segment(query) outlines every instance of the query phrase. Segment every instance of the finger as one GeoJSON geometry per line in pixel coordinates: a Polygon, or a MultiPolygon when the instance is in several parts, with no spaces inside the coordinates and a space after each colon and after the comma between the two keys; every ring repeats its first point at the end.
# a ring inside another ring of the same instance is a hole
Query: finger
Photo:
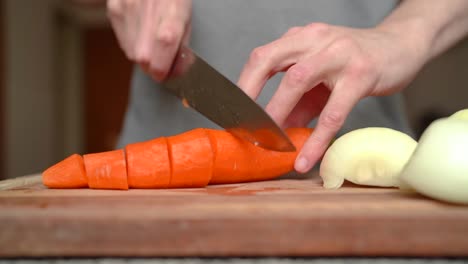
{"type": "Polygon", "coordinates": [[[136,36],[137,41],[134,48],[135,57],[135,61],[141,65],[143,65],[145,69],[150,69],[150,65],[152,48],[152,39],[154,39],[154,33],[156,24],[154,20],[159,10],[157,10],[163,8],[159,5],[158,7],[158,1],[146,0],[139,0],[143,7],[139,9],[139,14],[133,19],[139,20],[139,24],[137,28],[133,28],[133,30],[138,31],[138,36],[136,36]]]}
{"type": "Polygon", "coordinates": [[[348,53],[337,55],[334,46],[327,48],[323,51],[313,55],[299,62],[288,70],[280,83],[279,87],[266,107],[266,111],[281,127],[285,121],[304,94],[320,83],[326,80],[333,80],[338,73],[345,67],[349,58],[348,53]]]}
{"type": "Polygon", "coordinates": [[[257,98],[268,79],[275,74],[286,69],[298,61],[300,55],[305,52],[305,45],[301,47],[301,45],[295,45],[295,42],[285,38],[281,38],[267,45],[255,48],[251,53],[249,58],[242,71],[238,83],[239,87],[249,96],[254,99],[257,98]]]}
{"type": "Polygon", "coordinates": [[[192,30],[192,28],[191,21],[189,21],[185,31],[184,34],[183,38],[182,39],[182,43],[187,46],[188,46],[190,41],[192,30]]]}
{"type": "Polygon", "coordinates": [[[125,11],[124,6],[122,0],[107,0],[106,5],[107,16],[112,20],[122,19],[124,16],[126,9],[125,11]]]}
{"type": "Polygon", "coordinates": [[[133,14],[139,9],[136,5],[141,3],[139,2],[135,2],[131,5],[121,0],[108,0],[107,3],[107,16],[108,16],[119,43],[119,44],[126,55],[128,59],[134,60],[135,56],[134,50],[134,45],[136,41],[135,32],[138,32],[138,22],[134,22],[139,16],[133,14]]]}
{"type": "Polygon", "coordinates": [[[150,65],[154,76],[159,80],[165,79],[168,74],[181,43],[190,15],[189,1],[181,0],[183,1],[170,1],[169,7],[166,11],[166,13],[160,15],[160,20],[156,29],[155,35],[153,40],[153,44],[150,65]]]}
{"type": "Polygon", "coordinates": [[[126,34],[126,26],[124,21],[120,18],[111,17],[110,20],[113,29],[119,45],[125,54],[127,58],[133,60],[133,50],[131,46],[130,40],[126,34]]]}
{"type": "Polygon", "coordinates": [[[363,96],[362,91],[362,83],[359,79],[343,78],[338,81],[335,88],[332,92],[328,101],[319,117],[317,125],[309,139],[307,140],[297,158],[295,164],[295,170],[301,173],[305,173],[311,169],[324,153],[327,147],[340,128],[341,128],[352,109],[363,96]]]}
{"type": "Polygon", "coordinates": [[[121,0],[107,0],[106,5],[107,10],[108,12],[116,15],[121,13],[122,11],[122,5],[121,0]]]}
{"type": "Polygon", "coordinates": [[[330,90],[322,82],[320,84],[304,94],[297,104],[293,109],[283,124],[283,128],[296,127],[306,127],[310,121],[318,116],[324,107],[329,98],[330,94],[330,90]]]}
{"type": "Polygon", "coordinates": [[[285,34],[282,35],[283,39],[285,37],[291,36],[299,32],[300,30],[301,32],[302,27],[293,27],[289,29],[288,30],[285,34]]]}
{"type": "Polygon", "coordinates": [[[322,24],[311,24],[298,31],[293,29],[290,34],[286,33],[287,37],[283,37],[264,46],[259,47],[253,50],[241,73],[238,84],[244,92],[252,98],[256,100],[267,80],[276,73],[285,70],[298,61],[303,54],[309,53],[313,53],[327,46],[333,37],[333,35],[330,30],[330,26],[322,24]]]}
{"type": "Polygon", "coordinates": [[[145,17],[144,14],[146,10],[145,6],[149,4],[148,0],[141,0],[137,1],[133,0],[127,0],[123,1],[124,15],[123,21],[124,23],[125,35],[127,39],[128,45],[128,52],[130,60],[136,61],[137,57],[137,52],[139,37],[144,28],[142,28],[142,24],[145,17]]]}

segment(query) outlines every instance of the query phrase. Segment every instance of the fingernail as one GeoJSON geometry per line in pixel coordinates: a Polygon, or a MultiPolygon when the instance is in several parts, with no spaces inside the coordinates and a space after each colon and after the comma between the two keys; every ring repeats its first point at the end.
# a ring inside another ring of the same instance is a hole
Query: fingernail
{"type": "Polygon", "coordinates": [[[296,160],[295,168],[297,172],[303,173],[309,170],[309,161],[304,157],[299,157],[297,161],[296,160]]]}

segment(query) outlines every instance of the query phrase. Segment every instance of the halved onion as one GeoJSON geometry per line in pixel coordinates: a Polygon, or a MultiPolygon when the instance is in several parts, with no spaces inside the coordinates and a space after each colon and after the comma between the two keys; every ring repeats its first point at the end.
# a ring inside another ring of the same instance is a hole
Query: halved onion
{"type": "Polygon", "coordinates": [[[402,181],[418,192],[432,198],[455,203],[468,203],[468,122],[458,117],[454,117],[440,119],[433,122],[424,132],[420,139],[419,144],[403,170],[400,177],[402,181]]]}
{"type": "Polygon", "coordinates": [[[417,142],[409,136],[401,132],[389,128],[377,127],[369,127],[352,131],[340,137],[329,147],[324,156],[320,166],[320,175],[323,180],[324,187],[330,189],[335,189],[341,187],[345,179],[356,184],[365,185],[387,187],[397,187],[401,185],[398,177],[401,171],[416,147],[417,142]]]}

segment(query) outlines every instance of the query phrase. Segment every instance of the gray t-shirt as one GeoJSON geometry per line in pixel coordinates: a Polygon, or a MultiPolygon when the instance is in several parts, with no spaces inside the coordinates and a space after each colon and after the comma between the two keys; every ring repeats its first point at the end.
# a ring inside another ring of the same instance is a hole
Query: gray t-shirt
{"type": "MultiPolygon", "coordinates": [[[[313,22],[320,22],[353,27],[370,27],[381,21],[395,6],[398,1],[392,0],[313,0],[208,0],[193,0],[192,22],[193,30],[190,46],[209,63],[231,80],[236,82],[244,65],[253,49],[277,39],[290,28],[296,26],[303,26],[313,22]]],[[[184,107],[180,100],[167,92],[141,71],[139,67],[135,67],[131,88],[130,99],[120,139],[117,147],[122,147],[129,143],[146,140],[156,137],[174,135],[198,127],[217,127],[215,124],[193,110],[184,107]]],[[[411,134],[403,109],[402,95],[398,94],[392,96],[363,99],[353,110],[339,134],[362,127],[375,126],[390,127],[411,134]]],[[[283,74],[279,74],[269,81],[263,91],[258,102],[264,106],[277,88],[283,74]]]]}

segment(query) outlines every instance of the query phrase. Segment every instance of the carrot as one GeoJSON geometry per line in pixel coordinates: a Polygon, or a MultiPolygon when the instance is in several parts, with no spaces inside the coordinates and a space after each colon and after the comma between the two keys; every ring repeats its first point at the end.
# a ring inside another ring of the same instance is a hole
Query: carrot
{"type": "Polygon", "coordinates": [[[104,152],[89,154],[83,156],[85,168],[88,179],[88,184],[90,188],[99,189],[121,189],[126,190],[128,189],[127,176],[127,171],[125,158],[123,150],[118,150],[104,152]]]}
{"type": "Polygon", "coordinates": [[[98,189],[158,188],[204,187],[208,184],[235,183],[272,179],[291,171],[296,157],[312,130],[307,128],[288,128],[286,132],[296,147],[297,152],[278,152],[260,148],[225,131],[199,128],[178,135],[127,145],[125,149],[126,157],[123,150],[118,150],[84,155],[82,159],[80,155],[75,154],[47,169],[43,174],[43,181],[46,186],[53,188],[78,188],[87,186],[98,189]]]}
{"type": "Polygon", "coordinates": [[[168,137],[168,141],[169,155],[171,163],[171,179],[169,187],[173,188],[192,187],[205,187],[210,181],[212,176],[213,162],[214,158],[213,151],[209,137],[205,129],[199,128],[174,136],[168,137]]]}
{"type": "Polygon", "coordinates": [[[61,161],[50,167],[42,173],[42,179],[44,185],[50,188],[77,188],[88,187],[87,179],[84,166],[82,157],[78,154],[74,154],[61,161]]]}
{"type": "Polygon", "coordinates": [[[313,129],[303,128],[293,128],[285,130],[296,147],[296,152],[279,152],[267,150],[256,146],[248,142],[238,138],[227,132],[218,130],[207,130],[214,143],[216,156],[214,161],[213,176],[209,184],[215,184],[234,183],[265,180],[275,178],[293,170],[294,162],[299,151],[311,133],[313,129]]]}
{"type": "Polygon", "coordinates": [[[125,147],[127,165],[128,183],[130,188],[166,188],[169,186],[171,175],[171,169],[167,145],[167,139],[163,137],[147,141],[130,144],[125,147]]]}

